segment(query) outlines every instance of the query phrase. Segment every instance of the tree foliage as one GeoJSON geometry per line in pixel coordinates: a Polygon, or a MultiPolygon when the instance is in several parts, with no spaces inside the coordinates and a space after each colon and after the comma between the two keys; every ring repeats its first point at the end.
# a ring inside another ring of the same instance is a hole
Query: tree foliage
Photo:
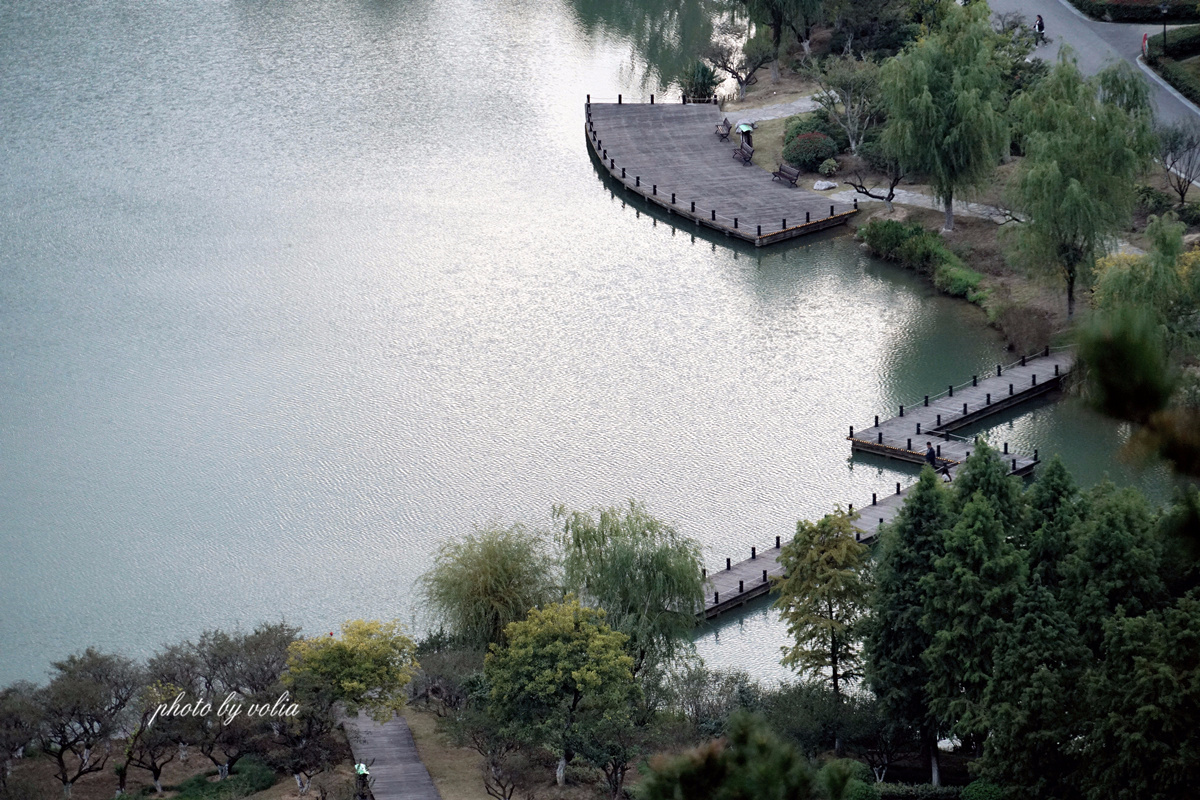
{"type": "Polygon", "coordinates": [[[421,577],[421,588],[428,605],[454,636],[467,646],[484,650],[489,643],[500,642],[507,625],[524,618],[531,609],[549,603],[557,594],[552,563],[544,553],[541,537],[520,525],[504,528],[492,525],[477,530],[462,540],[445,543],[434,557],[434,566],[421,577]]]}
{"type": "Polygon", "coordinates": [[[952,3],[944,3],[940,27],[885,64],[880,74],[880,89],[888,120],[881,138],[906,171],[917,171],[927,175],[935,195],[945,203],[945,228],[953,229],[953,197],[967,189],[982,185],[990,176],[1009,143],[1008,128],[1002,112],[1001,69],[995,55],[996,36],[989,25],[987,4],[977,3],[960,8],[952,3]]]}
{"type": "Polygon", "coordinates": [[[1017,251],[1031,265],[1059,272],[1066,284],[1068,315],[1074,315],[1076,283],[1088,280],[1093,263],[1118,233],[1127,226],[1135,200],[1134,179],[1147,166],[1156,144],[1150,130],[1148,105],[1138,105],[1146,93],[1137,76],[1113,66],[1094,78],[1083,77],[1070,50],[1064,47],[1051,74],[1013,100],[1012,109],[1026,152],[1012,187],[1010,201],[1025,220],[1016,230],[1017,251]]]}
{"type": "Polygon", "coordinates": [[[729,734],[725,739],[713,741],[673,759],[659,758],[652,762],[650,771],[639,788],[641,800],[810,800],[813,796],[813,777],[805,758],[791,746],[779,740],[757,718],[741,712],[731,718],[729,734]]]}
{"type": "Polygon", "coordinates": [[[109,740],[121,730],[128,707],[139,689],[141,677],[135,664],[125,657],[89,649],[54,663],[50,683],[39,690],[36,696],[41,725],[39,745],[55,762],[55,776],[62,785],[64,796],[69,797],[73,786],[81,777],[104,770],[111,755],[109,740]]]}
{"type": "Polygon", "coordinates": [[[581,606],[575,598],[531,611],[526,620],[510,623],[505,632],[505,646],[492,645],[485,661],[485,673],[490,689],[489,712],[513,738],[549,749],[560,757],[559,784],[563,783],[563,770],[572,757],[592,740],[622,725],[639,691],[632,673],[633,660],[625,651],[626,636],[609,628],[604,622],[604,612],[581,606]]]}
{"type": "Polygon", "coordinates": [[[1164,180],[1179,197],[1180,204],[1185,203],[1187,194],[1195,180],[1200,179],[1200,126],[1193,121],[1185,121],[1165,124],[1157,128],[1158,154],[1164,173],[1164,180]]]}
{"type": "Polygon", "coordinates": [[[342,623],[342,637],[316,636],[291,644],[285,684],[302,698],[323,697],[327,703],[343,702],[350,713],[356,714],[361,706],[376,722],[386,722],[404,707],[407,689],[418,666],[415,657],[416,645],[404,632],[398,621],[355,620],[342,623]]]}
{"type": "Polygon", "coordinates": [[[879,65],[871,59],[851,56],[830,56],[820,61],[809,61],[804,73],[818,84],[819,90],[814,97],[831,119],[845,132],[851,152],[857,154],[868,132],[882,120],[883,109],[879,86],[879,65]]]}
{"type": "Polygon", "coordinates": [[[555,508],[555,518],[562,521],[560,541],[564,551],[564,574],[566,586],[590,604],[605,611],[607,624],[627,637],[627,650],[633,658],[633,673],[640,676],[648,668],[652,670],[691,647],[691,632],[704,603],[700,545],[649,513],[643,505],[631,500],[627,506],[598,509],[595,515],[555,508]]]}
{"type": "Polygon", "coordinates": [[[841,698],[843,681],[861,678],[861,623],[866,613],[869,588],[866,567],[868,548],[856,541],[850,515],[837,511],[815,523],[799,521],[794,539],[782,548],[779,559],[785,574],[775,585],[779,595],[775,604],[796,643],[784,648],[783,664],[796,668],[803,674],[823,677],[828,674],[835,697],[841,698]]]}
{"type": "MultiPolygon", "coordinates": [[[[932,642],[932,636],[921,624],[926,602],[921,580],[933,571],[934,561],[943,554],[945,535],[952,522],[949,492],[932,468],[924,468],[916,485],[909,492],[899,513],[882,534],[879,546],[871,604],[872,615],[865,643],[867,681],[879,702],[881,714],[893,725],[892,737],[906,729],[917,731],[925,751],[931,758],[936,754],[937,724],[930,710],[927,687],[932,675],[922,656],[932,642]]],[[[935,765],[931,763],[932,781],[939,784],[935,765]]]]}

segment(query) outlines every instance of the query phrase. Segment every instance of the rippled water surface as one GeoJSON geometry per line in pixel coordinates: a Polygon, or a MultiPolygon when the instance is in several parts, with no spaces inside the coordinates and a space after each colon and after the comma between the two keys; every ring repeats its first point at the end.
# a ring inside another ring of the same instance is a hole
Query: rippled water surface
{"type": "MultiPolygon", "coordinates": [[[[491,519],[547,526],[553,502],[584,507],[636,497],[704,543],[711,564],[794,529],[795,520],[865,496],[913,473],[892,463],[848,458],[846,426],[1003,359],[1001,344],[976,311],[934,296],[911,276],[867,258],[850,238],[830,234],[764,252],[690,235],[615,195],[586,157],[582,97],[649,94],[707,22],[701,4],[652,0],[618,14],[595,2],[362,0],[338,2],[77,2],[67,6],[12,0],[0,7],[0,321],[0,681],[43,677],[49,662],[89,643],[138,655],[206,628],[285,618],[315,632],[352,617],[397,617],[423,625],[412,587],[437,545],[491,519]]],[[[1088,480],[1110,469],[1120,429],[1066,406],[1049,406],[1012,421],[1011,441],[1061,450],[1088,480]]],[[[782,633],[773,613],[759,606],[701,635],[700,650],[709,660],[774,678],[782,633]]]]}

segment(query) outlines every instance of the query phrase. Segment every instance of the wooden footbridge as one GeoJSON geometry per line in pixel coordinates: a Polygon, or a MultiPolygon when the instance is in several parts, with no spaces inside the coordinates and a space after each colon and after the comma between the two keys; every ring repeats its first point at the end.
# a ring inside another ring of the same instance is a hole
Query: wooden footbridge
{"type": "MultiPolygon", "coordinates": [[[[604,171],[627,190],[687,220],[759,246],[780,242],[842,224],[857,212],[857,202],[836,204],[820,194],[772,179],[771,173],[731,157],[738,143],[719,139],[715,131],[724,114],[713,104],[668,104],[642,103],[593,103],[589,94],[586,105],[585,131],[590,151],[604,171]]],[[[728,138],[736,140],[739,134],[733,132],[728,138]]]]}
{"type": "Polygon", "coordinates": [[[366,764],[370,774],[368,780],[370,794],[373,800],[442,800],[440,795],[419,755],[411,732],[405,719],[398,715],[386,723],[378,723],[365,716],[343,718],[342,722],[356,763],[366,764]]]}
{"type": "MultiPolygon", "coordinates": [[[[951,432],[1057,389],[1074,364],[1074,353],[1067,348],[1052,351],[1047,347],[1040,356],[1024,357],[1010,365],[997,365],[994,376],[972,376],[971,380],[911,404],[899,406],[897,416],[882,420],[876,415],[872,427],[856,429],[851,425],[848,438],[852,449],[919,464],[925,462],[926,442],[933,443],[940,467],[947,467],[951,478],[979,441],[955,435],[951,432]]],[[[782,543],[780,535],[775,537],[774,546],[751,548],[750,558],[736,563],[727,557],[724,569],[707,575],[704,617],[708,620],[770,591],[770,578],[784,574],[778,559],[782,543]]],[[[869,543],[898,513],[909,490],[896,483],[894,492],[872,494],[871,501],[858,507],[859,519],[855,522],[857,540],[869,543]]],[[[999,447],[1012,475],[1029,475],[1040,461],[1036,448],[1032,454],[1016,453],[1004,442],[999,447]]],[[[847,510],[854,513],[854,503],[847,510]]]]}

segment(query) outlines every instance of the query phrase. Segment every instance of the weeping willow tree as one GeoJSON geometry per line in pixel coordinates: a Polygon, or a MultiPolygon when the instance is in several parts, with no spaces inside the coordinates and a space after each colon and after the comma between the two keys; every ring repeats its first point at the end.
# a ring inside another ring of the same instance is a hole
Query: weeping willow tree
{"type": "Polygon", "coordinates": [[[430,609],[451,634],[467,647],[482,650],[490,643],[502,641],[504,628],[510,623],[525,619],[529,611],[562,596],[555,584],[554,565],[543,550],[541,537],[520,525],[505,528],[494,525],[479,529],[462,540],[444,544],[434,558],[434,567],[420,578],[422,592],[430,609]]]}
{"type": "Polygon", "coordinates": [[[1003,114],[1002,69],[995,51],[997,38],[989,22],[989,11],[985,3],[975,3],[961,8],[947,1],[940,10],[941,27],[886,63],[881,71],[880,90],[888,120],[881,139],[888,151],[894,154],[904,171],[926,173],[935,196],[945,204],[945,230],[953,230],[953,198],[957,193],[986,183],[1009,144],[1009,131],[1003,114]]]}
{"type": "Polygon", "coordinates": [[[1049,75],[1014,100],[1011,107],[1026,152],[1011,192],[1011,203],[1026,219],[1015,232],[1017,251],[1026,263],[1059,272],[1066,284],[1068,316],[1074,316],[1076,283],[1088,280],[1096,259],[1128,224],[1135,200],[1134,179],[1147,167],[1156,148],[1144,82],[1123,62],[1089,79],[1082,75],[1069,48],[1061,49],[1058,62],[1049,75]]]}
{"type": "Polygon", "coordinates": [[[691,645],[690,634],[704,603],[700,545],[649,513],[642,504],[631,500],[627,506],[597,509],[598,516],[556,506],[554,516],[563,523],[560,538],[564,551],[565,586],[590,604],[605,610],[609,626],[628,637],[627,649],[634,661],[634,675],[643,676],[691,645]]]}

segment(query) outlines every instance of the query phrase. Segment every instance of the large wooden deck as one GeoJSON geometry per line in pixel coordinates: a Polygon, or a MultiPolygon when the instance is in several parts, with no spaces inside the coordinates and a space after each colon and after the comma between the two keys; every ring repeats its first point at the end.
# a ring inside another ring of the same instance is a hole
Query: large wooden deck
{"type": "MultiPolygon", "coordinates": [[[[871,427],[849,430],[852,450],[868,452],[915,463],[925,462],[925,441],[933,443],[942,465],[948,467],[951,478],[977,445],[976,440],[955,436],[951,432],[1057,389],[1075,362],[1071,350],[1047,351],[1037,357],[1026,357],[1010,365],[997,365],[996,374],[970,380],[897,410],[897,415],[887,420],[876,417],[871,427]]],[[[750,558],[737,562],[727,557],[724,569],[707,575],[704,617],[708,620],[771,591],[769,578],[784,573],[778,559],[782,537],[776,537],[773,546],[751,548],[750,558]]],[[[882,527],[891,522],[901,508],[910,488],[897,483],[894,491],[873,494],[869,503],[848,506],[847,510],[860,514],[855,524],[857,540],[872,543],[882,527]]],[[[1012,475],[1030,474],[1039,462],[1037,449],[1033,454],[1019,454],[1002,441],[989,444],[1000,449],[1012,475]]]]}
{"type": "MultiPolygon", "coordinates": [[[[590,151],[614,181],[676,215],[761,247],[845,223],[857,210],[857,203],[833,203],[823,195],[773,179],[770,173],[752,164],[745,165],[731,157],[738,144],[738,133],[731,133],[728,141],[720,141],[713,131],[725,115],[714,105],[587,103],[585,128],[590,151]]],[[[737,123],[737,114],[730,115],[731,122],[737,123]]]]}

